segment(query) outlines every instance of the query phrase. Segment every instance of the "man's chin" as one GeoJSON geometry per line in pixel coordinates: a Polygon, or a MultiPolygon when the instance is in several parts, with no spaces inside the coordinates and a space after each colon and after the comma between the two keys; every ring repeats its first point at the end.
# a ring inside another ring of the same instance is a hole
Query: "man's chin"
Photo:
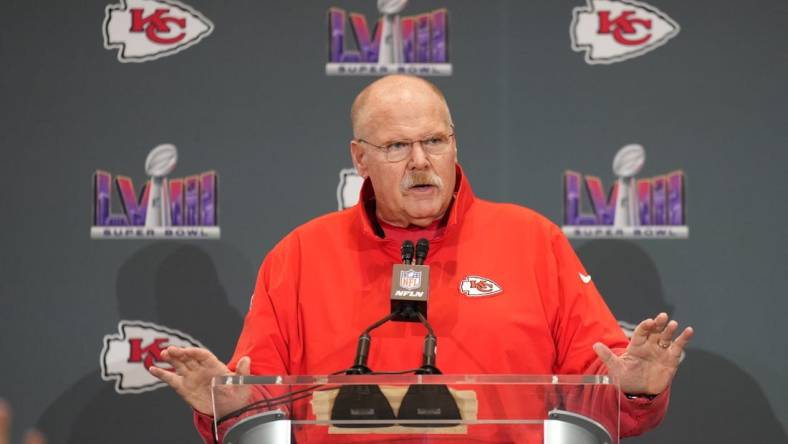
{"type": "Polygon", "coordinates": [[[428,225],[432,222],[442,217],[439,205],[431,205],[423,207],[418,206],[414,208],[409,208],[406,212],[408,217],[412,224],[423,226],[428,225]]]}

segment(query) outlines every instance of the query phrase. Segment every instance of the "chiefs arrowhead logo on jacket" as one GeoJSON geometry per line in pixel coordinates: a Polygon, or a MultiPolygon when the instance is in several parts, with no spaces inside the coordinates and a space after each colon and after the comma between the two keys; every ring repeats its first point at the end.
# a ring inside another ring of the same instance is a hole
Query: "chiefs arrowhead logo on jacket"
{"type": "Polygon", "coordinates": [[[640,56],[664,44],[678,33],[680,29],[678,24],[660,10],[644,3],[632,0],[588,0],[588,7],[578,7],[573,10],[573,18],[570,30],[573,50],[579,52],[585,51],[585,61],[590,64],[609,64],[640,56]]]}
{"type": "Polygon", "coordinates": [[[214,25],[199,12],[186,5],[174,0],[120,0],[119,4],[106,6],[104,25],[104,45],[106,49],[118,49],[118,61],[123,62],[144,62],[177,53],[199,42],[213,31],[214,25]]]}
{"type": "Polygon", "coordinates": [[[469,275],[464,278],[460,283],[459,289],[460,293],[470,297],[479,297],[495,295],[504,291],[497,283],[490,279],[484,277],[469,275]]]}

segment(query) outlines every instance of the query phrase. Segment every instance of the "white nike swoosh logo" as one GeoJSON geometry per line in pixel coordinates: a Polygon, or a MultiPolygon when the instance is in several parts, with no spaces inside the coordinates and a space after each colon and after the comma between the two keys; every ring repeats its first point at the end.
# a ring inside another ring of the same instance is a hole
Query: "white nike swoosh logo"
{"type": "Polygon", "coordinates": [[[591,280],[591,276],[589,275],[585,275],[581,272],[579,272],[579,276],[581,280],[584,284],[588,284],[591,280]]]}

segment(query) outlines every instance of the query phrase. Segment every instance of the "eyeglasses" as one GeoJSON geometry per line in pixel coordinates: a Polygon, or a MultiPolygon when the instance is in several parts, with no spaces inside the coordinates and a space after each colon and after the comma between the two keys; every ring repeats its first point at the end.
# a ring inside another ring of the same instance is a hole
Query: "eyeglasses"
{"type": "Polygon", "coordinates": [[[410,141],[406,140],[400,141],[395,141],[382,145],[377,145],[363,139],[357,139],[357,142],[364,143],[379,149],[384,153],[386,161],[391,162],[399,162],[409,157],[415,144],[420,144],[425,153],[429,155],[439,155],[445,153],[451,145],[451,139],[455,134],[454,132],[447,135],[433,135],[427,138],[416,141],[410,141]]]}

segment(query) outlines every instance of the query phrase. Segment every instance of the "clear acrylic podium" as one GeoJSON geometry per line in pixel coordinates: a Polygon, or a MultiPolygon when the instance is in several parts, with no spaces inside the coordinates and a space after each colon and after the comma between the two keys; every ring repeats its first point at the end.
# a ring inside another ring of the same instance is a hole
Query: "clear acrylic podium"
{"type": "Polygon", "coordinates": [[[605,375],[372,375],[216,377],[213,382],[214,422],[217,441],[227,444],[351,443],[513,443],[558,444],[618,444],[620,389],[605,375]]]}

